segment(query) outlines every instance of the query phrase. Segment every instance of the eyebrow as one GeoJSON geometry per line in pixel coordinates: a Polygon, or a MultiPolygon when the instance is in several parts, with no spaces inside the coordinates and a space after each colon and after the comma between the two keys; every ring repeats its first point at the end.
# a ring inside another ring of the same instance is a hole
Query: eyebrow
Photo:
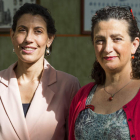
{"type": "Polygon", "coordinates": [[[120,34],[112,34],[111,37],[114,37],[119,36],[124,37],[120,34]]]}
{"type": "Polygon", "coordinates": [[[95,39],[100,38],[105,38],[105,37],[101,35],[97,35],[96,37],[95,35],[95,39]]]}
{"type": "Polygon", "coordinates": [[[27,27],[23,25],[20,25],[16,28],[24,27],[22,28],[27,28],[27,27]]]}
{"type": "MultiPolygon", "coordinates": [[[[19,25],[17,28],[23,27],[21,28],[29,29],[27,27],[23,25],[19,25]]],[[[38,27],[35,27],[35,29],[42,28],[40,29],[46,30],[42,27],[40,26],[36,26],[38,27]]]]}
{"type": "MultiPolygon", "coordinates": [[[[114,37],[119,36],[124,37],[120,34],[112,34],[111,37],[114,37]]],[[[105,38],[105,37],[101,35],[97,35],[96,37],[95,35],[95,39],[100,38],[105,38]]]]}
{"type": "Polygon", "coordinates": [[[35,29],[41,28],[42,29],[45,31],[46,30],[42,27],[40,26],[36,26],[38,27],[35,27],[35,29]]]}

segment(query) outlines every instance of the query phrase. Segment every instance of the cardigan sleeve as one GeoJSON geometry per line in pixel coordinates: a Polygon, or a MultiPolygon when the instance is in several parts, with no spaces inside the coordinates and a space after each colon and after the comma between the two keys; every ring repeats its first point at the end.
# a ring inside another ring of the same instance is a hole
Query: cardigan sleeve
{"type": "Polygon", "coordinates": [[[76,121],[77,116],[82,109],[84,109],[85,105],[86,104],[84,104],[89,93],[92,88],[95,84],[96,83],[90,83],[86,85],[79,90],[73,99],[71,103],[69,114],[69,140],[75,140],[74,131],[75,119],[76,121]]]}

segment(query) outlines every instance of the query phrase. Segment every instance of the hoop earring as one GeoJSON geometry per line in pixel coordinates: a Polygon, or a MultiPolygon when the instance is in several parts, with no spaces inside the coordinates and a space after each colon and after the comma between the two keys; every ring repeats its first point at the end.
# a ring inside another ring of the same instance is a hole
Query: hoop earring
{"type": "Polygon", "coordinates": [[[50,55],[50,51],[49,47],[46,47],[45,54],[45,56],[49,56],[50,55]]]}
{"type": "Polygon", "coordinates": [[[15,53],[15,49],[13,47],[13,53],[15,53]]]}

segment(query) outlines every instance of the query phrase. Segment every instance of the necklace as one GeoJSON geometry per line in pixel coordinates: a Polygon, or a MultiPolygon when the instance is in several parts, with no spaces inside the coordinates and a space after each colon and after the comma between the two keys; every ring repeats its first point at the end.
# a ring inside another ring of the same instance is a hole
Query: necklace
{"type": "Polygon", "coordinates": [[[105,85],[104,83],[104,91],[109,94],[112,96],[110,98],[109,96],[109,101],[112,101],[114,96],[116,96],[114,95],[120,91],[129,84],[132,80],[129,81],[129,82],[116,92],[113,94],[112,94],[107,91],[106,92],[105,85]]]}

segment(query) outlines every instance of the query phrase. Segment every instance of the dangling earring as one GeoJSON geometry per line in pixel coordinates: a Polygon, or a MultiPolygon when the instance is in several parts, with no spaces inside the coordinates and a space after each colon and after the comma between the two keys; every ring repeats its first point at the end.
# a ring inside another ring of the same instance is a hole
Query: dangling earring
{"type": "Polygon", "coordinates": [[[15,53],[15,49],[13,47],[13,53],[15,53]]]}
{"type": "Polygon", "coordinates": [[[131,56],[132,59],[136,58],[133,56],[135,55],[131,56]]]}
{"type": "Polygon", "coordinates": [[[45,55],[48,56],[50,55],[50,51],[49,47],[46,47],[45,55]]]}

